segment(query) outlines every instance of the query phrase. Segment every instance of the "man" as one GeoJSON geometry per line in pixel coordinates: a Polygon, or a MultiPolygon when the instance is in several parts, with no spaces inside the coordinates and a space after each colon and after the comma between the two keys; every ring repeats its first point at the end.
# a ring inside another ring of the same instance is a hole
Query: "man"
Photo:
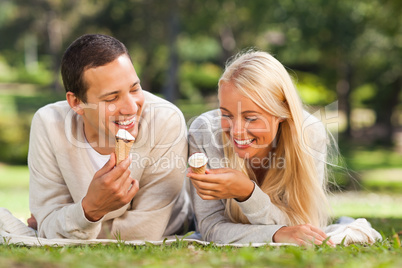
{"type": "Polygon", "coordinates": [[[109,238],[157,240],[182,231],[190,212],[190,204],[183,183],[185,176],[187,152],[186,127],[182,113],[172,104],[143,90],[126,47],[113,37],[95,34],[83,36],[74,41],[64,54],[61,65],[61,73],[66,92],[66,100],[48,105],[38,110],[32,121],[28,162],[30,173],[30,209],[38,224],[38,232],[40,237],[83,239],[109,238]],[[115,143],[115,136],[119,129],[125,129],[136,139],[128,158],[116,166],[115,143]]]}

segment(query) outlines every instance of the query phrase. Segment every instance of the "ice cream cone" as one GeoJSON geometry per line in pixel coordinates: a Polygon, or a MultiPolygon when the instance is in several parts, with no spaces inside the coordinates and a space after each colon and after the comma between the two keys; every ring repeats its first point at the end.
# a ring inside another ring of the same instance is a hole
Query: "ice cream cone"
{"type": "Polygon", "coordinates": [[[115,149],[116,159],[116,166],[122,161],[128,157],[132,146],[135,140],[135,138],[128,132],[126,130],[120,129],[117,134],[116,137],[116,145],[115,149]]]}
{"type": "Polygon", "coordinates": [[[204,153],[195,153],[191,155],[188,161],[189,166],[190,166],[193,173],[201,174],[205,174],[206,168],[208,161],[208,159],[204,153]]]}

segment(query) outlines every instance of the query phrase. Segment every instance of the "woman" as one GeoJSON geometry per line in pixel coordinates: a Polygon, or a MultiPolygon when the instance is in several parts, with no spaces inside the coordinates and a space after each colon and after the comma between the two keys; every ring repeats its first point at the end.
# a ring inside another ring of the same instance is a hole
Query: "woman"
{"type": "Polygon", "coordinates": [[[328,219],[328,204],[325,192],[326,172],[325,166],[326,154],[326,130],[320,121],[303,110],[301,101],[289,75],[283,65],[266,52],[248,51],[237,56],[228,64],[219,82],[219,97],[220,109],[208,112],[197,118],[190,127],[189,136],[190,153],[204,152],[209,159],[208,168],[205,174],[187,173],[192,182],[192,197],[200,232],[204,240],[220,243],[249,242],[272,242],[295,243],[301,245],[313,243],[322,244],[327,237],[320,228],[326,226],[328,219]]]}

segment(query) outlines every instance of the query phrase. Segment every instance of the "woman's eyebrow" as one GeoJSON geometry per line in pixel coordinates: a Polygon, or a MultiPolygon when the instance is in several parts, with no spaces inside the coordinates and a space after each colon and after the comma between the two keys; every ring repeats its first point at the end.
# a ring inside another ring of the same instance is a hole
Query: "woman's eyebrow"
{"type": "Polygon", "coordinates": [[[257,114],[262,114],[260,112],[251,110],[245,110],[247,111],[243,111],[242,114],[252,113],[257,114]]]}

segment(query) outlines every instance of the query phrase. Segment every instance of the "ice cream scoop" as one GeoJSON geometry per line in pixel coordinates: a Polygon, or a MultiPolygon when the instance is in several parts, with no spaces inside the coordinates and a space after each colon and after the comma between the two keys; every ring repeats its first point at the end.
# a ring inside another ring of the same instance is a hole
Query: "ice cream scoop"
{"type": "Polygon", "coordinates": [[[188,162],[189,166],[190,166],[193,173],[201,174],[205,174],[206,166],[208,162],[208,160],[207,156],[203,153],[194,153],[189,157],[188,162]]]}

